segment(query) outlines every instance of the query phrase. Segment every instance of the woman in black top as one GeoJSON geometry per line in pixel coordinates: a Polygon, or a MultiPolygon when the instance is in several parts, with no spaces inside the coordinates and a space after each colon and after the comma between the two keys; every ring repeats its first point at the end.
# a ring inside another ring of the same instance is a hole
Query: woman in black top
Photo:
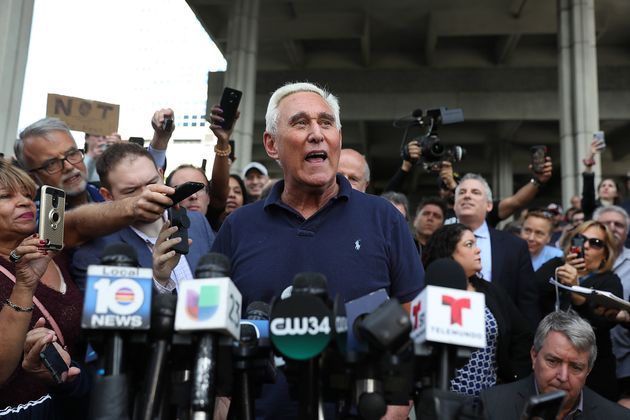
{"type": "Polygon", "coordinates": [[[543,316],[555,310],[556,304],[561,309],[572,308],[592,325],[596,335],[598,354],[593,368],[586,381],[587,386],[606,398],[616,401],[617,393],[615,370],[616,364],[611,345],[610,330],[617,323],[601,315],[603,308],[597,308],[583,296],[560,289],[556,292],[556,288],[548,282],[551,277],[566,285],[576,285],[610,292],[619,297],[623,297],[623,289],[619,278],[611,270],[616,257],[613,237],[605,224],[590,220],[579,225],[569,233],[567,240],[568,245],[564,250],[564,257],[553,258],[544,264],[535,272],[535,279],[538,285],[540,296],[540,311],[543,316]],[[579,235],[584,239],[584,258],[580,258],[571,245],[571,240],[579,235]]]}
{"type": "Polygon", "coordinates": [[[507,383],[523,378],[531,373],[531,361],[529,353],[532,343],[532,333],[527,322],[506,293],[501,287],[480,278],[477,274],[481,269],[480,250],[477,246],[475,237],[471,230],[462,224],[457,223],[443,226],[434,232],[429,241],[425,250],[427,254],[427,267],[434,261],[441,258],[452,258],[462,266],[468,279],[468,290],[484,293],[486,302],[486,333],[489,348],[475,351],[465,366],[457,370],[449,388],[453,391],[470,395],[477,395],[480,391],[497,383],[507,383]],[[494,368],[485,371],[484,375],[473,380],[464,377],[472,378],[466,371],[478,356],[484,357],[490,354],[494,368]],[[493,335],[497,338],[492,340],[488,339],[493,335]],[[492,325],[495,331],[490,331],[492,325]]]}

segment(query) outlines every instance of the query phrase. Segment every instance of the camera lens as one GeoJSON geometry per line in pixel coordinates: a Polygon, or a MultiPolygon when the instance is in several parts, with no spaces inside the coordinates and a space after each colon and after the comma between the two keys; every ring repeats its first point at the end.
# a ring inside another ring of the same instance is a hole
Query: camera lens
{"type": "Polygon", "coordinates": [[[55,208],[59,207],[58,206],[58,197],[57,195],[53,195],[52,198],[52,206],[55,208]]]}
{"type": "Polygon", "coordinates": [[[50,218],[54,223],[58,223],[60,218],[59,213],[57,212],[51,212],[50,218]]]}

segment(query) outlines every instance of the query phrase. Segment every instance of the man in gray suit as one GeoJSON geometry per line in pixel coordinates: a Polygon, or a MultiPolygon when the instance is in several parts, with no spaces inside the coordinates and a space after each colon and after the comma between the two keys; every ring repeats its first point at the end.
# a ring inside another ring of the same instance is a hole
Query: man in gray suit
{"type": "Polygon", "coordinates": [[[597,355],[595,336],[591,325],[571,310],[567,312],[560,311],[549,314],[540,322],[535,335],[534,344],[530,352],[534,373],[527,378],[513,383],[498,386],[482,391],[480,396],[483,406],[485,419],[519,419],[526,403],[530,396],[561,390],[568,393],[558,413],[557,419],[594,419],[609,420],[630,418],[630,411],[600,396],[585,386],[586,379],[591,370],[597,355]]]}

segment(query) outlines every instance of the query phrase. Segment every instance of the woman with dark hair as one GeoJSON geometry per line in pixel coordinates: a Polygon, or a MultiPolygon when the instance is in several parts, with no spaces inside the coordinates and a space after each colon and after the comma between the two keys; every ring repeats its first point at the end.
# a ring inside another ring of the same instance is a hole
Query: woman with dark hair
{"type": "Polygon", "coordinates": [[[540,295],[540,311],[543,316],[555,310],[557,305],[560,309],[572,308],[592,325],[596,335],[598,354],[595,364],[587,379],[587,385],[602,396],[615,401],[617,397],[617,388],[615,378],[616,361],[612,351],[610,331],[617,323],[603,315],[600,308],[596,307],[580,295],[556,288],[548,282],[551,277],[566,285],[576,285],[610,292],[621,298],[623,291],[620,279],[611,269],[616,257],[616,249],[614,239],[607,226],[599,222],[591,220],[579,225],[568,234],[563,257],[555,257],[544,264],[535,273],[535,280],[538,284],[540,295]],[[577,237],[583,242],[584,257],[580,258],[571,245],[572,239],[577,237]]]}
{"type": "Polygon", "coordinates": [[[247,191],[246,191],[244,182],[240,176],[235,174],[231,174],[229,180],[229,184],[228,197],[224,211],[219,215],[216,230],[217,232],[224,220],[234,211],[249,202],[249,197],[247,191]]]}
{"type": "Polygon", "coordinates": [[[529,353],[532,342],[532,332],[527,322],[504,290],[492,283],[482,279],[477,275],[481,270],[480,250],[476,244],[476,239],[471,230],[462,224],[457,223],[440,227],[432,235],[424,251],[427,255],[427,267],[434,261],[441,258],[451,258],[461,265],[468,279],[467,290],[484,293],[486,303],[485,318],[487,347],[474,351],[464,366],[456,370],[455,375],[450,382],[450,390],[461,394],[478,395],[480,391],[499,383],[511,382],[529,375],[531,371],[531,359],[529,353]]]}
{"type": "Polygon", "coordinates": [[[594,210],[603,205],[619,205],[621,201],[621,190],[617,181],[611,178],[603,178],[597,186],[597,198],[595,194],[594,175],[592,168],[595,164],[594,156],[602,150],[600,141],[594,138],[591,144],[591,151],[589,157],[583,160],[583,163],[585,168],[582,174],[583,180],[583,186],[581,207],[584,212],[586,220],[591,220],[594,210]]]}

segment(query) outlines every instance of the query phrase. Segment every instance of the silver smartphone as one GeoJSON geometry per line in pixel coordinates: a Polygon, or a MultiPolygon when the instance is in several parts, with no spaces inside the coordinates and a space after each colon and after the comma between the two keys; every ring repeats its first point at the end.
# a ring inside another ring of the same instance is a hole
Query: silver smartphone
{"type": "Polygon", "coordinates": [[[47,240],[46,249],[55,250],[60,250],[63,248],[64,228],[65,200],[66,195],[63,190],[50,186],[45,185],[41,187],[40,193],[39,236],[41,240],[47,240]]]}

